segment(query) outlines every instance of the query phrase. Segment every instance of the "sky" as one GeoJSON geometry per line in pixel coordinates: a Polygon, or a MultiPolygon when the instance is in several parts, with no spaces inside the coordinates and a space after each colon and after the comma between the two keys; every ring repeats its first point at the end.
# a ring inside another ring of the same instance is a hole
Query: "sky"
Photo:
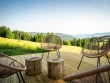
{"type": "Polygon", "coordinates": [[[52,32],[56,33],[75,34],[88,34],[106,32],[110,32],[110,0],[0,0],[0,26],[6,26],[10,28],[12,30],[18,30],[28,32],[52,32]]]}

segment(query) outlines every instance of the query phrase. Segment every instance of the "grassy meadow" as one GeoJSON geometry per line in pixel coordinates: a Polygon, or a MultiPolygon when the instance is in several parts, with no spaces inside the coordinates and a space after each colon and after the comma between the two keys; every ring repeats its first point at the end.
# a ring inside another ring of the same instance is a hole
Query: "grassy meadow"
{"type": "Polygon", "coordinates": [[[27,41],[21,40],[9,39],[0,37],[0,52],[4,53],[8,55],[19,55],[33,53],[39,53],[43,51],[40,47],[40,43],[38,43],[27,41]]]}
{"type": "MultiPolygon", "coordinates": [[[[1,52],[8,55],[21,55],[26,54],[39,53],[43,52],[43,48],[42,50],[40,44],[41,43],[28,41],[20,40],[12,39],[4,38],[0,37],[0,52],[1,52]]],[[[60,51],[69,52],[80,53],[82,48],[81,47],[73,46],[69,46],[63,45],[61,49],[60,50],[60,51]]]]}
{"type": "Polygon", "coordinates": [[[59,50],[61,51],[74,53],[81,54],[82,48],[77,46],[73,46],[63,45],[61,49],[59,50]]]}

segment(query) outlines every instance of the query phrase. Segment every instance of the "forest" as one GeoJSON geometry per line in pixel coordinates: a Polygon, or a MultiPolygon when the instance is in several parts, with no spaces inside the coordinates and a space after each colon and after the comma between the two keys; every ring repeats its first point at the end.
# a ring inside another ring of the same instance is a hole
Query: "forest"
{"type": "MultiPolygon", "coordinates": [[[[39,33],[32,35],[27,32],[16,30],[11,31],[9,27],[4,26],[0,26],[0,37],[8,38],[11,39],[24,40],[35,42],[40,42],[47,36],[42,33],[39,33]]],[[[74,38],[70,40],[63,40],[63,45],[77,46],[82,47],[83,47],[95,38],[97,37],[92,37],[94,38],[81,38],[83,39],[78,38],[74,38]]],[[[55,33],[49,33],[49,32],[46,34],[51,34],[51,35],[55,33]]]]}

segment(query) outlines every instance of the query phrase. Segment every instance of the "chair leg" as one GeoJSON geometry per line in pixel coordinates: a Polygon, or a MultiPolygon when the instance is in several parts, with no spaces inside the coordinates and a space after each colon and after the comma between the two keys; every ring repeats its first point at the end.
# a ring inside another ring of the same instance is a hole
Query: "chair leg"
{"type": "Polygon", "coordinates": [[[0,81],[0,83],[2,83],[3,77],[0,81]]]}
{"type": "MultiPolygon", "coordinates": [[[[70,83],[74,83],[74,82],[70,80],[71,81],[67,81],[70,83]]],[[[66,82],[65,81],[65,83],[66,83],[66,82]]]]}
{"type": "Polygon", "coordinates": [[[58,51],[59,55],[58,58],[61,58],[59,49],[58,51]]]}
{"type": "Polygon", "coordinates": [[[110,63],[109,59],[106,53],[106,57],[108,61],[108,63],[110,63]]]}
{"type": "Polygon", "coordinates": [[[102,83],[104,83],[102,79],[101,74],[99,72],[99,77],[102,83]]]}
{"type": "Polygon", "coordinates": [[[56,49],[57,56],[59,56],[58,51],[56,49]]]}
{"type": "Polygon", "coordinates": [[[49,58],[49,52],[48,50],[48,54],[47,58],[49,58]]]}
{"type": "Polygon", "coordinates": [[[22,72],[19,72],[22,79],[23,83],[25,83],[24,79],[21,73],[22,72]]]}
{"type": "Polygon", "coordinates": [[[81,59],[77,69],[79,69],[81,63],[84,56],[84,54],[81,59]]]}
{"type": "Polygon", "coordinates": [[[97,63],[97,67],[100,66],[100,57],[98,57],[97,63]]]}
{"type": "Polygon", "coordinates": [[[100,73],[96,74],[96,83],[105,83],[103,81],[100,73]]]}
{"type": "Polygon", "coordinates": [[[18,77],[19,83],[21,82],[20,79],[19,75],[20,74],[16,73],[17,77],[18,77]]]}
{"type": "Polygon", "coordinates": [[[56,50],[58,58],[62,58],[60,56],[60,51],[58,50],[56,50]]]}
{"type": "Polygon", "coordinates": [[[43,59],[44,52],[43,52],[41,60],[42,59],[43,59]]]}
{"type": "Polygon", "coordinates": [[[108,70],[108,76],[109,80],[108,78],[109,82],[110,83],[110,72],[108,70]]]}

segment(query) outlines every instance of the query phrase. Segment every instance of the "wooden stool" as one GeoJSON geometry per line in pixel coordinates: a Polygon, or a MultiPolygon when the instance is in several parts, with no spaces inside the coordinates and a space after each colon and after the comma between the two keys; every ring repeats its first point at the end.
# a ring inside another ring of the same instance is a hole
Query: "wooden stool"
{"type": "Polygon", "coordinates": [[[47,61],[48,65],[48,77],[52,78],[53,79],[59,79],[63,77],[64,75],[64,71],[65,71],[64,67],[64,63],[63,59],[59,58],[60,59],[50,59],[47,61]]]}
{"type": "Polygon", "coordinates": [[[29,58],[25,59],[25,64],[27,68],[25,74],[28,75],[38,75],[42,73],[42,59],[39,57],[31,57],[33,58],[29,58]]]}

